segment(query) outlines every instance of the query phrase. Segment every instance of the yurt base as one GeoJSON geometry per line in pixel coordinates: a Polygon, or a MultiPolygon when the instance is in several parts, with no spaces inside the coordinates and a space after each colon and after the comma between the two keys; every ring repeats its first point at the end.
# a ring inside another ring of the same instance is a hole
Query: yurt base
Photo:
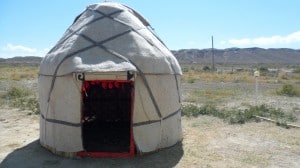
{"type": "Polygon", "coordinates": [[[42,143],[41,142],[41,146],[42,146],[54,154],[58,155],[59,156],[70,158],[74,158],[74,157],[78,156],[78,152],[66,152],[58,151],[53,148],[42,143]]]}
{"type": "Polygon", "coordinates": [[[100,152],[87,152],[83,151],[81,152],[77,152],[76,155],[82,157],[104,157],[119,158],[123,158],[134,157],[134,152],[130,153],[116,153],[100,152]]]}
{"type": "Polygon", "coordinates": [[[68,152],[56,151],[55,149],[43,144],[41,144],[42,146],[54,154],[56,154],[56,155],[68,158],[83,157],[96,157],[100,158],[104,157],[113,158],[126,158],[133,157],[135,156],[134,149],[135,148],[130,149],[130,152],[128,153],[118,153],[100,152],[88,152],[84,151],[76,152],[68,152]]]}

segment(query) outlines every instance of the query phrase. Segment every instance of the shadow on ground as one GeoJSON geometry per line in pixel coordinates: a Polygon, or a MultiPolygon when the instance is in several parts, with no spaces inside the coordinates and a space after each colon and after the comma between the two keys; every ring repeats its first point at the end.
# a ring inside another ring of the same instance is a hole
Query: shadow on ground
{"type": "Polygon", "coordinates": [[[183,155],[182,143],[180,143],[170,148],[162,150],[158,152],[142,156],[138,156],[133,158],[66,158],[54,155],[39,145],[39,140],[37,140],[21,148],[15,150],[6,157],[0,164],[0,168],[24,168],[41,167],[46,168],[51,167],[60,168],[70,167],[75,168],[79,168],[86,167],[84,168],[97,167],[153,167],[163,167],[167,168],[176,166],[176,165],[180,160],[183,155]]]}

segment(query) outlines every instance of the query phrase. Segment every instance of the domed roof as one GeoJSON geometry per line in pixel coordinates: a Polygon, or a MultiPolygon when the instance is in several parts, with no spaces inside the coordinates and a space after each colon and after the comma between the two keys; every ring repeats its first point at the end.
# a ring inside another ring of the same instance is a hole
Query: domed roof
{"type": "Polygon", "coordinates": [[[76,18],[74,22],[67,30],[63,36],[44,58],[40,67],[40,74],[45,75],[55,75],[53,76],[65,75],[74,72],[97,72],[120,71],[135,71],[147,74],[182,74],[180,67],[176,59],[170,51],[164,44],[151,30],[148,21],[135,11],[128,7],[118,3],[112,2],[102,2],[104,3],[94,4],[89,6],[76,18]]]}

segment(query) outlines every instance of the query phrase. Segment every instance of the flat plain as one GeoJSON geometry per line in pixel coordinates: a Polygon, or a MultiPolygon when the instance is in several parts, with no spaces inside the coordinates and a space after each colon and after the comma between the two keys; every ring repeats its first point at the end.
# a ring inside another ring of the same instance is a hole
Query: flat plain
{"type": "MultiPolygon", "coordinates": [[[[21,91],[20,96],[24,95],[33,99],[37,99],[37,78],[38,66],[2,66],[0,73],[0,106],[0,167],[75,167],[182,167],[284,167],[288,168],[295,167],[300,167],[300,128],[278,126],[274,123],[260,120],[246,122],[242,124],[231,124],[223,119],[209,115],[201,115],[194,117],[182,116],[183,141],[172,147],[153,153],[131,158],[65,158],[54,155],[43,148],[39,144],[39,118],[38,111],[33,108],[36,102],[30,102],[25,99],[17,98],[12,100],[7,97],[13,87],[21,91]]],[[[300,87],[300,73],[288,74],[278,73],[277,76],[262,76],[256,79],[251,72],[214,73],[201,71],[195,71],[190,68],[183,74],[181,88],[183,104],[192,104],[199,106],[211,104],[225,113],[233,109],[238,110],[246,109],[250,106],[257,106],[263,104],[276,109],[280,108],[285,113],[293,116],[297,119],[287,124],[300,125],[300,99],[299,95],[290,96],[277,94],[286,83],[291,84],[297,92],[300,87]]]]}

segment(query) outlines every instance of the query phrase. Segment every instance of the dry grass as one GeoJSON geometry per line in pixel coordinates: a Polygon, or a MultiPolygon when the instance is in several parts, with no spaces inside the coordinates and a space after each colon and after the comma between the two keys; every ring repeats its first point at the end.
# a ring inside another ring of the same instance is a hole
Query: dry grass
{"type": "Polygon", "coordinates": [[[224,73],[222,74],[207,72],[202,72],[190,71],[186,73],[185,73],[182,78],[185,81],[191,80],[191,79],[204,81],[211,82],[211,81],[218,82],[249,82],[253,81],[253,76],[248,73],[250,72],[231,73],[233,74],[227,73],[228,74],[224,73]]]}
{"type": "Polygon", "coordinates": [[[263,122],[259,123],[250,123],[237,126],[225,124],[222,120],[212,117],[204,116],[197,118],[183,118],[184,138],[183,142],[184,154],[177,167],[275,167],[297,167],[300,163],[300,137],[299,130],[295,129],[286,130],[286,129],[280,127],[276,127],[272,124],[263,122]],[[279,161],[278,158],[282,158],[279,161]]]}
{"type": "Polygon", "coordinates": [[[38,70],[39,70],[37,66],[20,65],[16,66],[10,65],[1,65],[0,68],[0,80],[3,79],[8,80],[12,80],[16,81],[33,79],[37,78],[38,74],[38,70]]]}
{"type": "MultiPolygon", "coordinates": [[[[227,82],[240,83],[238,82],[245,83],[253,83],[255,82],[255,78],[253,72],[248,70],[249,71],[224,71],[216,72],[212,73],[211,71],[204,71],[200,69],[199,68],[189,68],[185,70],[183,75],[182,78],[183,82],[192,83],[196,81],[211,82],[227,82]]],[[[300,73],[287,73],[283,71],[279,71],[278,73],[271,73],[269,74],[265,72],[260,74],[262,75],[257,79],[262,83],[283,83],[300,84],[300,73]]]]}
{"type": "Polygon", "coordinates": [[[210,103],[214,104],[214,103],[223,101],[223,100],[228,98],[226,97],[231,97],[237,95],[238,93],[237,91],[232,89],[218,88],[219,89],[211,90],[203,90],[195,89],[191,92],[190,92],[188,96],[185,100],[187,102],[191,102],[195,103],[197,102],[201,102],[205,104],[210,103]]]}

